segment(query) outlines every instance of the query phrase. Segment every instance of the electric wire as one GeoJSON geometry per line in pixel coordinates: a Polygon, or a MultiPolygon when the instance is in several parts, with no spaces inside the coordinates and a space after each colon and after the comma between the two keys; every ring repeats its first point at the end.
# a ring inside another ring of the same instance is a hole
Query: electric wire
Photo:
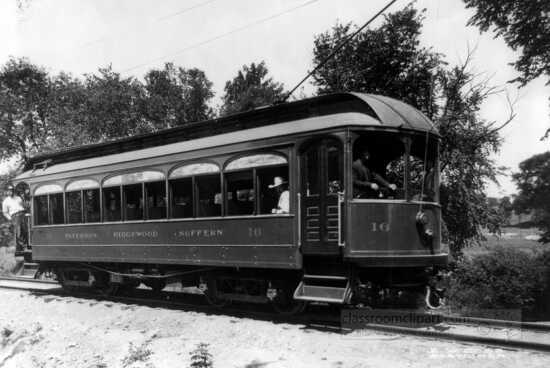
{"type": "Polygon", "coordinates": [[[254,21],[229,31],[199,42],[193,44],[169,54],[164,55],[133,66],[125,69],[120,72],[125,73],[148,65],[157,61],[163,60],[169,57],[173,57],[195,48],[202,46],[220,39],[232,34],[234,34],[254,26],[261,24],[297,10],[317,2],[321,0],[310,0],[303,3],[280,12],[254,21]]]}
{"type": "Polygon", "coordinates": [[[282,103],[286,101],[307,79],[329,60],[348,42],[356,36],[365,28],[386,10],[398,0],[392,0],[355,32],[345,39],[324,59],[311,71],[290,91],[280,100],[276,103],[282,103]]]}

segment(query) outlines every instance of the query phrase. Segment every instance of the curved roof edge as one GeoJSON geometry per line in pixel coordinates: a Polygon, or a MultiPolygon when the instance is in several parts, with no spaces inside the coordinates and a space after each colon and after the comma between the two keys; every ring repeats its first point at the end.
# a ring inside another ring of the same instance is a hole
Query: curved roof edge
{"type": "Polygon", "coordinates": [[[401,101],[393,98],[381,95],[349,92],[363,101],[371,107],[383,125],[408,128],[416,130],[422,130],[439,135],[439,133],[433,122],[425,115],[420,111],[412,106],[401,101]]]}
{"type": "Polygon", "coordinates": [[[438,131],[430,120],[421,112],[408,104],[392,98],[380,95],[351,92],[343,92],[317,96],[301,100],[261,107],[249,111],[205,121],[187,123],[181,126],[160,130],[156,132],[127,137],[105,142],[74,147],[48,153],[44,153],[31,157],[25,166],[24,170],[32,169],[36,165],[49,165],[59,163],[129,151],[214,135],[312,117],[343,112],[360,112],[368,115],[378,120],[382,126],[424,131],[439,135],[438,131]]]}

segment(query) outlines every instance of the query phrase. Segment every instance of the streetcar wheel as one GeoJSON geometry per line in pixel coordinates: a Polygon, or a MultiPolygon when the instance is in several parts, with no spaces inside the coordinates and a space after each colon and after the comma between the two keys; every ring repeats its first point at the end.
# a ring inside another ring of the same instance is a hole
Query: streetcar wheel
{"type": "Polygon", "coordinates": [[[298,314],[303,312],[307,306],[307,301],[295,300],[293,297],[293,291],[290,289],[277,289],[277,296],[272,300],[271,304],[274,310],[279,314],[287,316],[298,314]]]}
{"type": "Polygon", "coordinates": [[[217,289],[217,284],[216,279],[209,279],[207,282],[207,289],[203,292],[206,299],[209,304],[217,308],[222,308],[230,304],[231,300],[219,297],[217,289]]]}
{"type": "Polygon", "coordinates": [[[445,300],[443,296],[443,290],[439,290],[439,289],[428,286],[426,286],[426,290],[425,301],[427,308],[432,310],[439,309],[445,305],[445,300]]]}
{"type": "Polygon", "coordinates": [[[39,268],[34,275],[34,279],[39,280],[51,280],[56,281],[57,279],[56,273],[51,268],[41,269],[39,268]]]}
{"type": "Polygon", "coordinates": [[[150,280],[143,283],[148,287],[151,288],[154,293],[160,293],[166,286],[166,282],[165,280],[157,279],[153,279],[155,280],[150,280]]]}

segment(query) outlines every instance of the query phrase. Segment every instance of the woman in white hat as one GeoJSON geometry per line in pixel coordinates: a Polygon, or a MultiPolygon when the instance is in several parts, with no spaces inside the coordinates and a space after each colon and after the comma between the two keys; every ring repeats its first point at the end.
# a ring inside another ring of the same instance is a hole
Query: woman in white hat
{"type": "Polygon", "coordinates": [[[279,199],[277,207],[272,209],[272,213],[277,214],[284,214],[289,213],[289,192],[287,183],[281,176],[275,176],[273,182],[273,184],[268,186],[271,189],[275,189],[279,195],[279,199]]]}

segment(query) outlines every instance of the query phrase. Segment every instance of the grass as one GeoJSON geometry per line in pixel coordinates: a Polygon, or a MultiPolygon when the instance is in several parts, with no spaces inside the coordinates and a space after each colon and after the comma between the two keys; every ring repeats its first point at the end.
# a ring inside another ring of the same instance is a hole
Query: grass
{"type": "Polygon", "coordinates": [[[470,247],[464,250],[466,255],[475,256],[481,254],[487,253],[491,250],[497,247],[512,248],[531,253],[541,251],[546,249],[550,249],[550,244],[543,244],[535,240],[539,234],[537,228],[526,228],[507,227],[502,229],[502,233],[499,235],[495,235],[487,233],[484,235],[487,239],[477,246],[470,247]]]}
{"type": "Polygon", "coordinates": [[[0,247],[0,275],[10,275],[15,268],[16,262],[14,254],[15,248],[13,247],[0,247]]]}

